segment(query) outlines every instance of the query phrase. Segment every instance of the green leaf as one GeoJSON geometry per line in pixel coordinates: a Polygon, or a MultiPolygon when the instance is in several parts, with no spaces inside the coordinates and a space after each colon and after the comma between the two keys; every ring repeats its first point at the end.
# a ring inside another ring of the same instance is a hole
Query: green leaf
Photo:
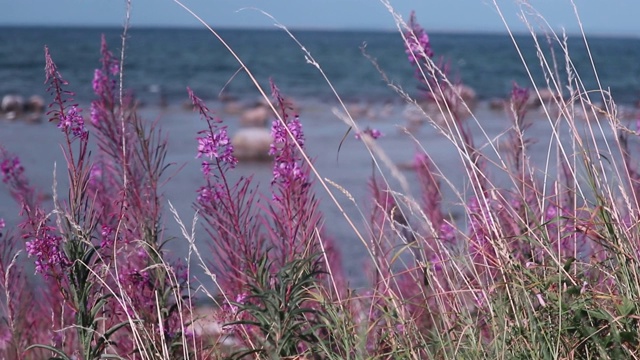
{"type": "MultiPolygon", "coordinates": [[[[61,357],[58,359],[67,360],[71,360],[71,358],[65,354],[62,350],[57,349],[51,346],[40,344],[35,344],[26,348],[25,351],[27,351],[36,348],[40,348],[48,350],[55,353],[61,357]]],[[[50,358],[53,359],[57,359],[55,358],[50,358]]]]}
{"type": "Polygon", "coordinates": [[[598,309],[600,310],[586,310],[590,316],[596,319],[602,320],[611,321],[612,319],[611,315],[604,310],[602,309],[598,309]]]}
{"type": "Polygon", "coordinates": [[[627,298],[624,298],[621,304],[617,306],[617,309],[620,315],[625,317],[635,313],[636,306],[634,302],[633,302],[627,298]]]}
{"type": "Polygon", "coordinates": [[[96,318],[98,313],[104,306],[109,298],[112,297],[112,294],[106,294],[100,297],[99,297],[93,306],[90,313],[92,318],[96,318]]]}
{"type": "Polygon", "coordinates": [[[563,266],[563,270],[566,272],[569,272],[570,269],[572,264],[576,261],[576,258],[572,257],[569,257],[566,262],[565,262],[563,266]]]}

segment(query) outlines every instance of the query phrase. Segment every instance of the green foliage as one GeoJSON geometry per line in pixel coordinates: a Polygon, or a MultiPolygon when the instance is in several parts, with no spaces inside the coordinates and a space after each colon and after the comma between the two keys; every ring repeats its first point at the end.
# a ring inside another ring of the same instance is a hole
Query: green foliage
{"type": "Polygon", "coordinates": [[[327,325],[320,320],[324,317],[317,302],[313,300],[311,293],[317,289],[319,277],[322,273],[317,262],[318,257],[313,255],[296,259],[275,270],[272,262],[266,254],[259,260],[256,272],[252,274],[246,297],[241,301],[232,303],[238,308],[237,315],[240,320],[228,323],[224,326],[235,328],[237,332],[243,332],[257,343],[255,348],[236,352],[231,358],[240,358],[251,353],[258,353],[269,358],[297,357],[301,352],[315,353],[322,341],[321,334],[327,330],[327,325]]]}

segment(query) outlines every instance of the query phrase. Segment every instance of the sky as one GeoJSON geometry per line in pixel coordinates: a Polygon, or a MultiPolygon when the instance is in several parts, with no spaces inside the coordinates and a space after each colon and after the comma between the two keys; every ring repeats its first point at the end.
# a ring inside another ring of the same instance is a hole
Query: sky
{"type": "MultiPolygon", "coordinates": [[[[396,29],[393,17],[381,0],[180,0],[214,28],[273,28],[274,21],[255,9],[269,13],[281,23],[291,29],[372,30],[387,30],[396,29]]],[[[122,26],[124,19],[126,0],[0,0],[0,25],[95,26],[122,26]]],[[[429,31],[468,32],[506,32],[506,27],[494,5],[494,0],[387,0],[397,13],[406,18],[411,11],[415,9],[419,22],[429,31]]],[[[585,32],[592,35],[619,35],[640,37],[640,0],[574,0],[585,32]]],[[[173,0],[132,0],[131,25],[142,27],[200,27],[199,23],[173,0]]],[[[580,28],[570,0],[527,0],[554,30],[564,29],[569,33],[578,33],[580,28]]],[[[522,8],[513,0],[496,0],[512,32],[525,32],[527,28],[520,19],[522,8]]],[[[531,10],[524,9],[533,26],[541,25],[541,18],[532,14],[531,10]]]]}

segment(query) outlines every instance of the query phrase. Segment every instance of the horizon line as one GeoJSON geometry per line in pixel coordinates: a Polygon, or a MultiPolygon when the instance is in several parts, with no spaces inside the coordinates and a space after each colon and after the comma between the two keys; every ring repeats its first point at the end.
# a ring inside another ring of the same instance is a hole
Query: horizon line
{"type": "MultiPolygon", "coordinates": [[[[124,25],[103,24],[8,24],[0,24],[0,28],[37,28],[86,29],[122,29],[124,25]]],[[[305,32],[347,32],[394,33],[398,32],[398,28],[371,28],[367,27],[357,28],[351,27],[347,28],[301,27],[294,27],[287,27],[288,31],[305,32]]],[[[435,29],[427,32],[430,34],[453,35],[488,35],[507,36],[510,34],[505,30],[488,30],[482,29],[478,30],[466,29],[457,30],[449,29],[435,29]]],[[[168,29],[191,30],[208,30],[200,25],[169,24],[165,25],[151,24],[143,24],[141,25],[130,25],[128,29],[159,30],[168,29]]],[[[283,30],[273,26],[220,26],[216,30],[226,31],[230,30],[235,31],[281,31],[283,30]]],[[[586,34],[587,37],[608,37],[636,39],[640,38],[637,34],[606,32],[595,32],[590,34],[586,34]]],[[[532,33],[525,31],[512,31],[513,36],[530,36],[532,33]]],[[[567,32],[567,36],[583,36],[578,32],[567,32]]],[[[539,34],[540,37],[545,34],[539,34]]]]}

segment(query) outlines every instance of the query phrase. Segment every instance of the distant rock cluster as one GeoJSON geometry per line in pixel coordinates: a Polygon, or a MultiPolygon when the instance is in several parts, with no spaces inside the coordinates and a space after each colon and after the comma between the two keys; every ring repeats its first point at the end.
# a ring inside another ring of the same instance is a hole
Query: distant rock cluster
{"type": "Polygon", "coordinates": [[[8,94],[3,96],[0,105],[0,119],[4,119],[12,121],[17,120],[23,120],[32,123],[40,122],[43,116],[45,109],[45,101],[40,95],[34,95],[26,99],[22,95],[12,94],[8,94]]]}

